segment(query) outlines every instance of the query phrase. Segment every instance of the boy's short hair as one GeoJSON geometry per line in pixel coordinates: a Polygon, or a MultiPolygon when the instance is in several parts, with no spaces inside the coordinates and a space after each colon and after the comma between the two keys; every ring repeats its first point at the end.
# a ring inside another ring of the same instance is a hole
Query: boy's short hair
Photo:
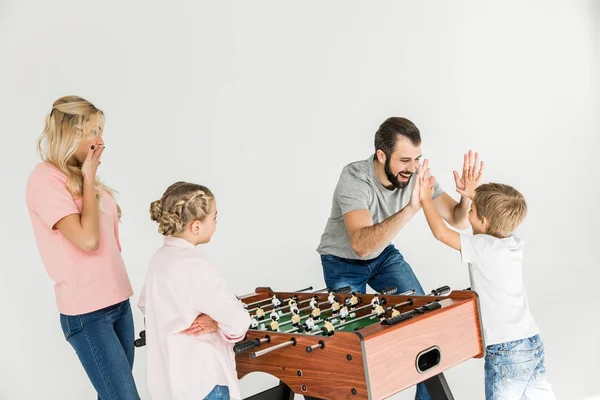
{"type": "Polygon", "coordinates": [[[481,184],[475,191],[474,202],[477,212],[479,218],[487,218],[489,226],[487,233],[493,236],[502,238],[510,236],[525,218],[527,211],[527,205],[524,196],[516,189],[508,185],[496,183],[481,184]]]}

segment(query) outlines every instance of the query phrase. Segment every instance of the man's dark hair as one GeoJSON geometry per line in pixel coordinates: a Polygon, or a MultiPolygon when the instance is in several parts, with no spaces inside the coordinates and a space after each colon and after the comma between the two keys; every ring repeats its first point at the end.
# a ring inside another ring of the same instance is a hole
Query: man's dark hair
{"type": "Polygon", "coordinates": [[[389,158],[393,152],[399,135],[406,138],[415,146],[421,145],[420,131],[410,120],[400,117],[390,117],[381,124],[375,135],[374,146],[375,144],[375,151],[382,150],[386,155],[389,158]]]}

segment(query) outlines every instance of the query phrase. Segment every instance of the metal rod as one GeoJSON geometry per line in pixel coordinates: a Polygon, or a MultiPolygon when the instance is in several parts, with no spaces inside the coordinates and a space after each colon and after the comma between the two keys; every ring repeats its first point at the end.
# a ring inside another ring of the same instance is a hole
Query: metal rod
{"type": "Polygon", "coordinates": [[[386,309],[386,312],[392,309],[406,305],[412,305],[414,302],[411,300],[407,301],[404,302],[400,303],[399,303],[386,309]]]}
{"type": "Polygon", "coordinates": [[[401,296],[411,295],[415,293],[417,291],[414,289],[410,289],[412,290],[409,290],[405,292],[398,294],[394,294],[397,295],[403,295],[401,296]]]}
{"type": "Polygon", "coordinates": [[[255,352],[250,353],[250,358],[253,359],[269,353],[276,350],[292,345],[296,345],[296,339],[292,337],[289,341],[273,346],[270,347],[266,349],[255,352]]]}
{"type": "Polygon", "coordinates": [[[262,300],[251,303],[245,304],[249,307],[259,304],[260,304],[271,301],[271,300],[270,296],[269,298],[262,300]]]}

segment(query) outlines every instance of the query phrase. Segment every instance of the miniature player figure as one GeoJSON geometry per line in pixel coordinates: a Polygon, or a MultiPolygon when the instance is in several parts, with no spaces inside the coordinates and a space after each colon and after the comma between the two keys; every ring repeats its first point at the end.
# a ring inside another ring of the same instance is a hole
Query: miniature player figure
{"type": "Polygon", "coordinates": [[[279,325],[278,318],[274,317],[276,316],[271,315],[272,321],[270,324],[270,330],[273,331],[279,331],[279,325]]]}
{"type": "Polygon", "coordinates": [[[275,295],[272,296],[272,300],[271,302],[274,308],[277,308],[280,304],[281,306],[281,302],[277,296],[275,295]]]}
{"type": "Polygon", "coordinates": [[[355,308],[358,303],[358,299],[355,294],[356,293],[352,293],[352,295],[350,299],[350,308],[353,309],[355,308]]]}
{"type": "Polygon", "coordinates": [[[380,304],[376,305],[374,312],[376,313],[377,317],[381,318],[380,319],[385,317],[385,310],[380,304]]]}
{"type": "Polygon", "coordinates": [[[333,304],[335,301],[335,297],[333,292],[331,291],[329,291],[328,300],[330,304],[333,304]]]}
{"type": "Polygon", "coordinates": [[[252,329],[256,329],[258,326],[258,322],[256,318],[256,316],[252,316],[251,320],[251,324],[250,328],[252,329]]]}
{"type": "Polygon", "coordinates": [[[400,315],[400,313],[397,309],[393,309],[391,316],[394,317],[398,315],[400,315]]]}
{"type": "Polygon", "coordinates": [[[295,309],[291,318],[293,327],[297,327],[299,324],[301,319],[299,313],[298,309],[295,309]]]}
{"type": "Polygon", "coordinates": [[[321,309],[317,307],[318,308],[313,309],[311,313],[314,319],[320,319],[321,309]]]}
{"type": "Polygon", "coordinates": [[[380,301],[378,295],[374,295],[373,300],[372,298],[371,303],[372,309],[375,309],[377,305],[380,305],[380,301]]]}
{"type": "Polygon", "coordinates": [[[318,303],[318,298],[315,296],[314,295],[311,299],[309,304],[312,309],[315,309],[317,307],[318,303]]]}
{"type": "Polygon", "coordinates": [[[329,321],[325,321],[323,329],[324,329],[324,334],[325,332],[327,336],[332,336],[334,333],[334,328],[333,324],[329,321]]]}
{"type": "Polygon", "coordinates": [[[290,310],[292,313],[297,312],[299,312],[296,301],[292,299],[291,301],[290,299],[289,306],[290,310]]]}
{"type": "Polygon", "coordinates": [[[332,313],[332,315],[337,316],[339,312],[340,308],[340,304],[336,301],[335,300],[331,307],[332,313]]]}
{"type": "Polygon", "coordinates": [[[243,308],[247,310],[248,309],[248,305],[247,304],[240,300],[241,305],[242,303],[243,308]]]}
{"type": "Polygon", "coordinates": [[[257,309],[255,314],[258,320],[261,321],[265,318],[264,317],[265,313],[263,309],[259,306],[257,309]]]}
{"type": "Polygon", "coordinates": [[[311,332],[315,324],[312,314],[310,314],[305,322],[305,326],[307,331],[311,332]]]}
{"type": "Polygon", "coordinates": [[[346,305],[343,305],[341,309],[340,310],[340,320],[344,322],[348,315],[348,309],[346,305]]]}
{"type": "Polygon", "coordinates": [[[270,315],[271,320],[272,319],[279,320],[280,317],[278,313],[276,312],[278,311],[273,310],[270,315]]]}

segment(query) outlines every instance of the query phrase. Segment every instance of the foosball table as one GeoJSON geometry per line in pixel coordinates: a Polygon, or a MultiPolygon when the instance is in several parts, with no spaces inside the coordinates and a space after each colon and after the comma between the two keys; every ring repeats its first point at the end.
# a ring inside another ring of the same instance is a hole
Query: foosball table
{"type": "MultiPolygon", "coordinates": [[[[432,400],[454,399],[442,372],[468,359],[484,357],[483,335],[477,295],[468,289],[451,291],[447,286],[434,290],[428,295],[415,295],[413,291],[397,294],[395,287],[372,295],[350,292],[350,288],[313,290],[312,287],[293,292],[276,292],[267,287],[260,287],[253,293],[238,297],[252,317],[252,324],[244,340],[234,344],[238,379],[254,372],[263,372],[278,378],[280,382],[278,386],[250,397],[246,400],[292,400],[295,392],[309,399],[384,399],[424,381],[432,400]]],[[[142,345],[143,337],[136,342],[136,346],[142,345]]]]}

